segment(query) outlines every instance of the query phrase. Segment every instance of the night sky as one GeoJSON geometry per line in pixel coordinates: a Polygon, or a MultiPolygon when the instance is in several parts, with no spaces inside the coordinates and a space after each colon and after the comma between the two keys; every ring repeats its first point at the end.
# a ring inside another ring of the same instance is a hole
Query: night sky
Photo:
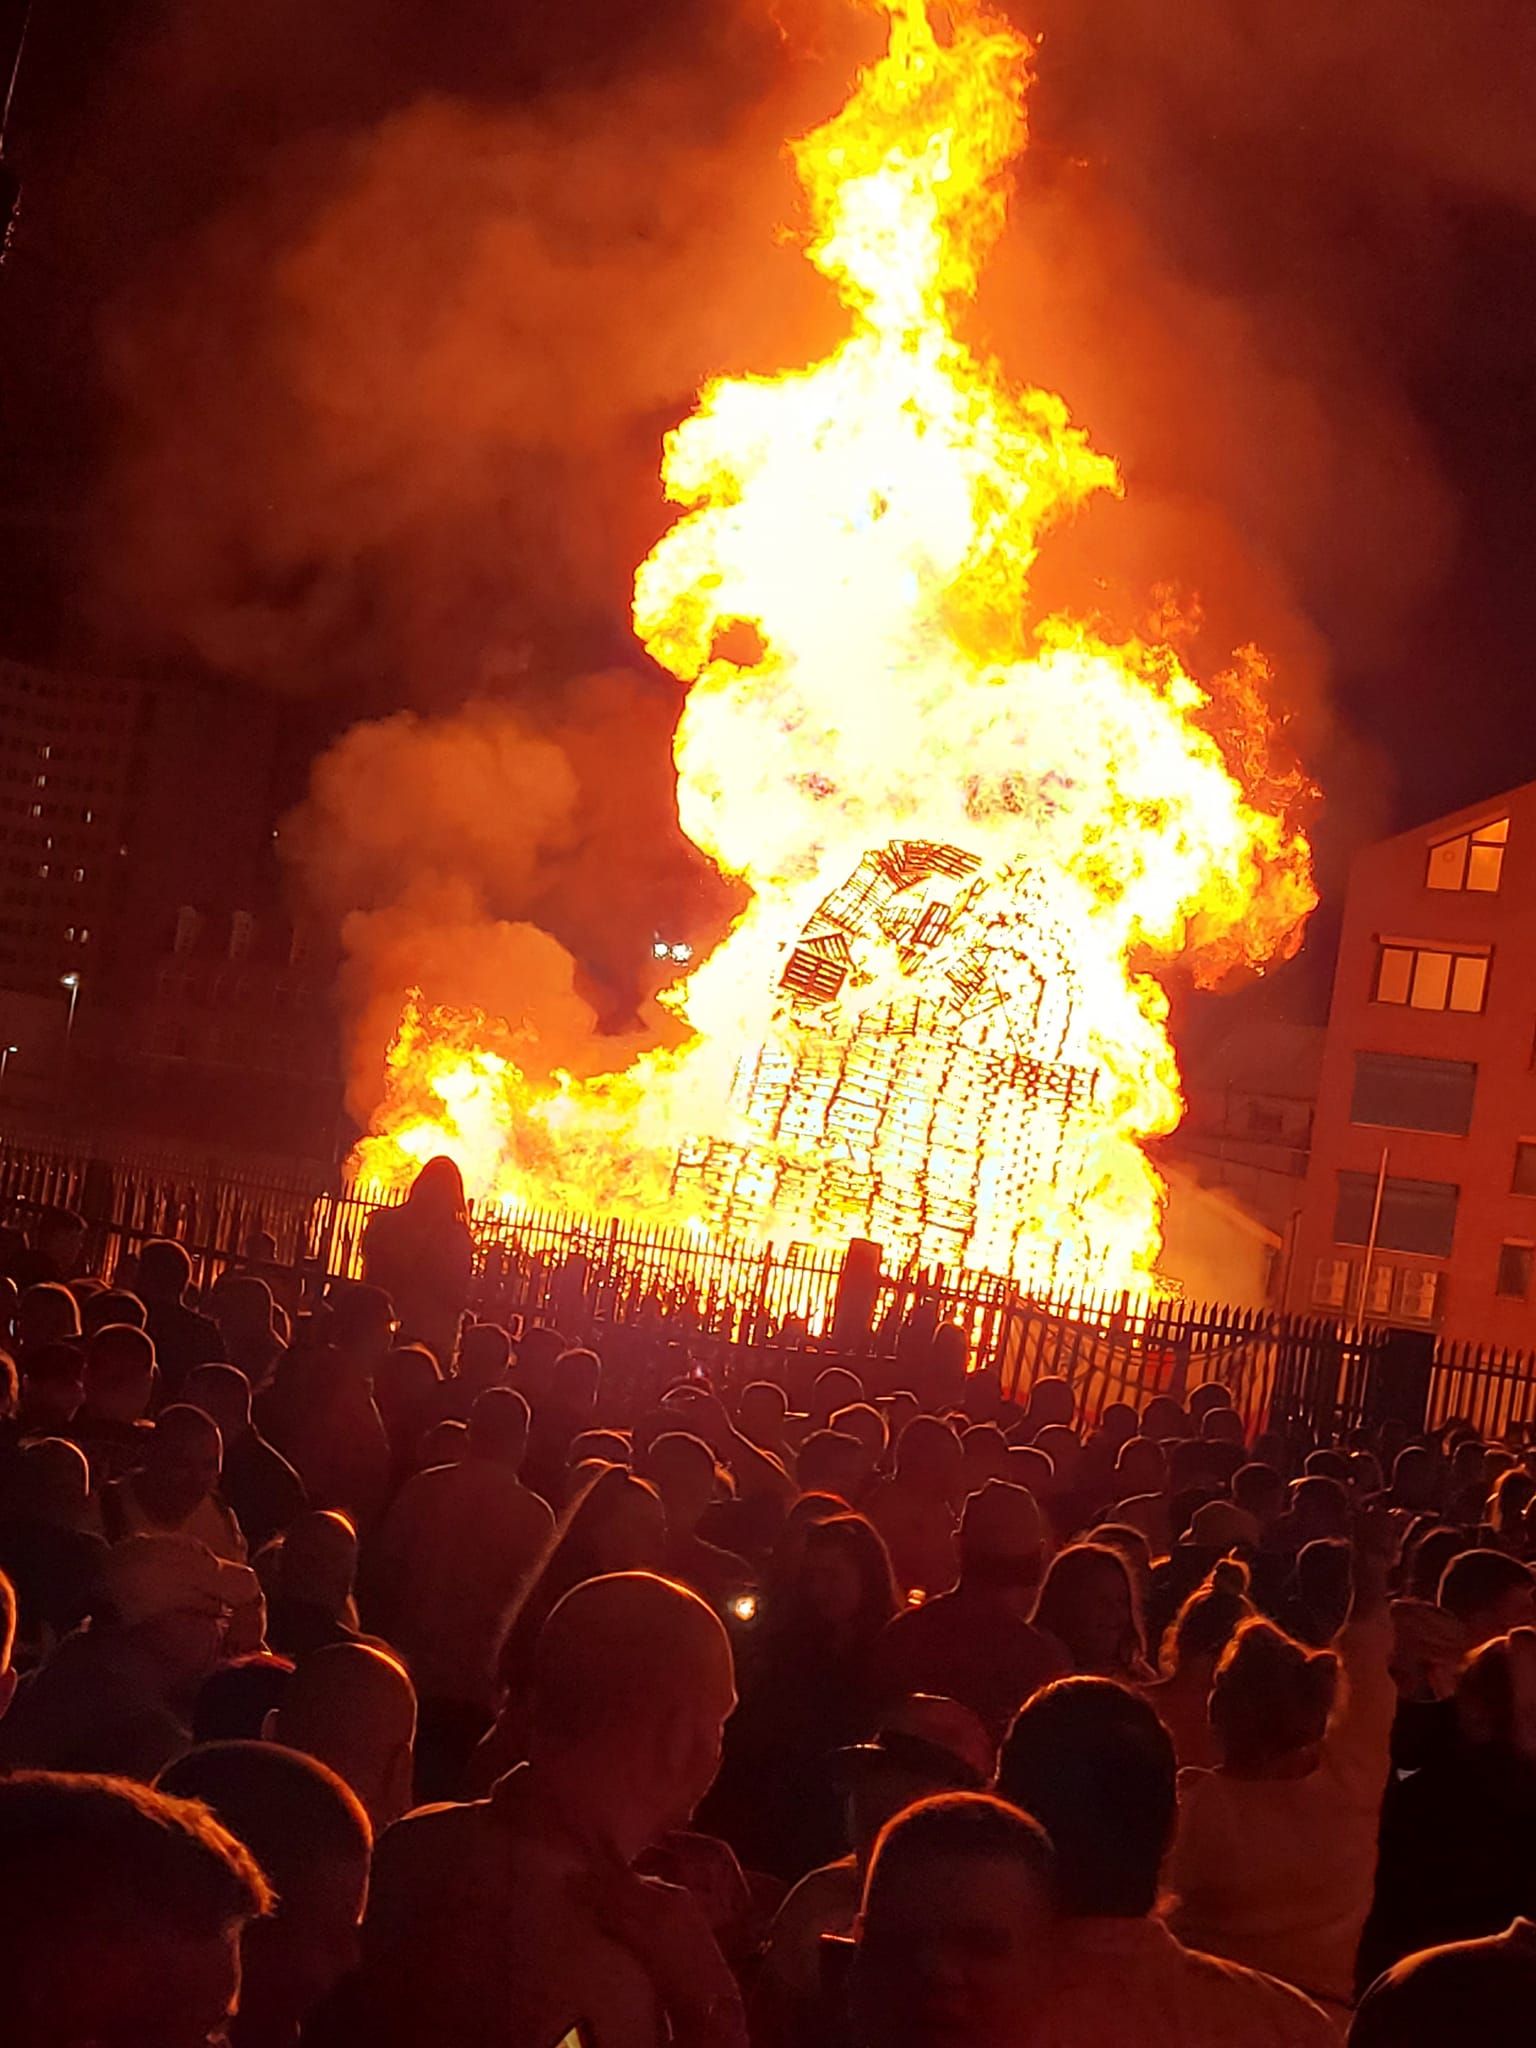
{"type": "MultiPolygon", "coordinates": [[[[774,12],[712,0],[579,0],[551,10],[407,0],[244,8],[216,0],[38,0],[7,149],[25,184],[16,248],[0,280],[0,649],[130,671],[208,675],[301,696],[323,733],[406,706],[449,714],[472,695],[504,695],[535,729],[576,730],[582,674],[622,665],[636,674],[627,826],[647,847],[632,933],[612,938],[579,888],[549,903],[549,924],[610,983],[623,983],[631,941],[669,907],[701,933],[724,911],[667,824],[669,683],[645,671],[626,635],[627,574],[665,519],[653,477],[659,436],[712,367],[774,367],[817,338],[822,309],[771,288],[789,256],[760,239],[785,203],[771,141],[831,107],[871,29],[831,0],[785,0],[774,12]],[[658,266],[677,282],[660,321],[646,294],[658,266]]],[[[1275,653],[1302,750],[1328,797],[1317,840],[1330,891],[1353,844],[1536,775],[1536,720],[1528,708],[1535,620],[1536,132],[1524,104],[1536,67],[1536,23],[1503,5],[1297,4],[1258,25],[1246,0],[1194,0],[1174,18],[1152,0],[1020,0],[1016,18],[1044,34],[1015,226],[981,324],[1009,365],[1057,387],[1124,464],[1130,491],[1110,573],[1167,574],[1213,603],[1211,658],[1249,630],[1275,653]]],[[[1327,987],[1327,917],[1293,986],[1303,1009],[1327,987]]]]}

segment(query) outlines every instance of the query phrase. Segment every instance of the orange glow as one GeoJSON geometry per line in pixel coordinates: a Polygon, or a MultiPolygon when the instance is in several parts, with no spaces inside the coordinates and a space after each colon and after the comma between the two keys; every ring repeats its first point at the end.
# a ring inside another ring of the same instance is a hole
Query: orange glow
{"type": "Polygon", "coordinates": [[[1137,1286],[1152,1281],[1160,1246],[1161,1185],[1141,1141],[1175,1127],[1183,1108],[1162,977],[1175,961],[1204,984],[1292,953],[1316,896],[1296,809],[1314,793],[1280,744],[1264,661],[1253,649],[1203,687],[1161,639],[1110,641],[1089,621],[1031,614],[1028,573],[1052,527],[1121,479],[1053,394],[1016,386],[956,331],[1005,216],[1007,164],[1023,149],[1030,44],[975,0],[948,0],[941,33],[924,0],[883,0],[890,40],[836,117],[792,146],[811,221],[806,253],[847,309],[848,334],[830,357],[801,369],[715,381],[666,443],[662,480],[680,516],[636,574],[634,624],[649,653],[688,687],[674,747],[682,828],[752,899],[731,934],[668,998],[695,1035],[679,1052],[648,1054],[622,1075],[532,1090],[487,1020],[407,1004],[378,1119],[357,1160],[362,1177],[396,1184],[435,1150],[457,1157],[473,1190],[612,1213],[702,1217],[721,1234],[877,1235],[889,1254],[1011,1269],[1022,1280],[1137,1286]],[[816,947],[844,964],[825,985],[794,981],[816,947]]]}

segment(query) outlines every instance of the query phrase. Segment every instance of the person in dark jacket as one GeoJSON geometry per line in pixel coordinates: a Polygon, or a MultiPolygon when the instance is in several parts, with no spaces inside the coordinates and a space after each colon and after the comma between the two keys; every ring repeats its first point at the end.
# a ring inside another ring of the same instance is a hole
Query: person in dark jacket
{"type": "Polygon", "coordinates": [[[1455,1738],[1420,1769],[1391,1783],[1384,1803],[1375,1895],[1361,1943],[1357,1974],[1362,1989],[1397,1962],[1420,1949],[1499,1933],[1515,1916],[1536,1913],[1536,1628],[1521,1627],[1473,1652],[1461,1675],[1455,1697],[1455,1738]]]}

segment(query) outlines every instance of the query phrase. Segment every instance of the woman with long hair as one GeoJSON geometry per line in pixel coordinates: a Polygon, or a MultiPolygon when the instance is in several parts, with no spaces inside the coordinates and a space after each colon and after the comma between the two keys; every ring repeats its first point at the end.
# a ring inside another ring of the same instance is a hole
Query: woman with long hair
{"type": "Polygon", "coordinates": [[[617,1465],[601,1465],[575,1490],[557,1522],[548,1547],[528,1575],[508,1611],[498,1661],[500,1677],[510,1696],[519,1694],[527,1682],[534,1644],[547,1616],[565,1594],[586,1580],[616,1572],[639,1570],[662,1571],[666,1547],[665,1515],[659,1496],[649,1483],[617,1465]]]}
{"type": "Polygon", "coordinates": [[[1381,1804],[1389,1775],[1389,1740],[1398,1696],[1388,1668],[1393,1632],[1386,1604],[1386,1564],[1394,1545],[1390,1527],[1365,1525],[1366,1544],[1357,1551],[1350,1618],[1331,1648],[1310,1648],[1259,1616],[1241,1623],[1217,1664],[1209,1709],[1218,1763],[1212,1770],[1188,1770],[1181,1779],[1180,1821],[1168,1881],[1177,1901],[1169,1923],[1186,1945],[1275,1975],[1343,2014],[1353,1997],[1356,1953],[1373,1894],[1381,1804]]]}
{"type": "Polygon", "coordinates": [[[740,1647],[737,1672],[742,1704],[727,1728],[722,1769],[700,1824],[727,1839],[745,1865],[792,1882],[843,1852],[842,1801],[833,1761],[835,1751],[873,1735],[878,1706],[871,1677],[875,1642],[897,1609],[897,1594],[888,1554],[875,1528],[861,1515],[842,1513],[806,1524],[798,1559],[774,1585],[740,1647]]]}
{"type": "Polygon", "coordinates": [[[1164,1635],[1160,1655],[1161,1676],[1141,1688],[1171,1736],[1179,1766],[1211,1767],[1218,1761],[1209,1716],[1209,1702],[1217,1664],[1236,1628],[1254,1612],[1248,1596],[1249,1574],[1246,1566],[1235,1558],[1219,1560],[1202,1584],[1188,1597],[1164,1635]]]}
{"type": "Polygon", "coordinates": [[[461,1172],[453,1159],[441,1154],[423,1164],[402,1203],[378,1208],[365,1226],[362,1242],[364,1279],[389,1294],[399,1321],[399,1341],[426,1343],[445,1373],[452,1368],[462,1316],[468,1304],[474,1265],[474,1248],[461,1172]]]}
{"type": "Polygon", "coordinates": [[[1033,1618],[1034,1626],[1055,1637],[1067,1651],[1075,1673],[1139,1684],[1153,1677],[1145,1658],[1142,1622],[1134,1582],[1123,1555],[1106,1543],[1088,1542],[1069,1546],[1053,1559],[1042,1582],[1033,1618]]]}
{"type": "Polygon", "coordinates": [[[590,1579],[619,1571],[662,1571],[666,1544],[665,1514],[656,1489],[621,1466],[590,1461],[580,1474],[543,1553],[529,1571],[507,1611],[496,1667],[503,1692],[499,1717],[479,1745],[471,1764],[467,1789],[472,1797],[525,1758],[533,1651],[544,1622],[565,1594],[590,1579]]]}

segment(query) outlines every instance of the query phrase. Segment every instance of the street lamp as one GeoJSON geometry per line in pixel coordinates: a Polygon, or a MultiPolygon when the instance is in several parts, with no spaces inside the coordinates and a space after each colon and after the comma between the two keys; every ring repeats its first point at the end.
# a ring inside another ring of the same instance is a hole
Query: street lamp
{"type": "Polygon", "coordinates": [[[15,1044],[0,1046],[0,1084],[3,1084],[10,1057],[19,1051],[19,1047],[15,1044]]]}
{"type": "Polygon", "coordinates": [[[72,971],[60,976],[60,985],[69,991],[69,1000],[64,1044],[65,1058],[67,1062],[81,981],[79,972],[72,971]]]}

